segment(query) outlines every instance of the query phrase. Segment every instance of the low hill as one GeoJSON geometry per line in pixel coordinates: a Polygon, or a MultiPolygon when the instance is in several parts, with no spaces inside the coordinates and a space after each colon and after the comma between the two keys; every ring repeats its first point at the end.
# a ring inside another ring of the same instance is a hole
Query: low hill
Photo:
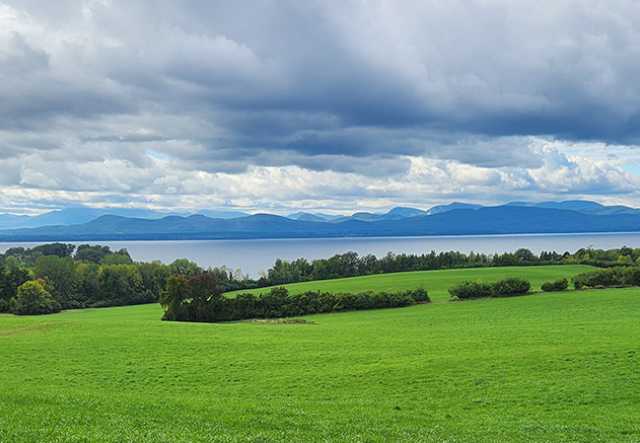
{"type": "MultiPolygon", "coordinates": [[[[177,215],[188,216],[188,213],[175,214],[157,211],[141,208],[95,208],[83,206],[77,206],[51,211],[38,215],[33,216],[6,214],[0,214],[0,229],[36,228],[38,227],[62,225],[74,225],[87,223],[104,216],[113,216],[129,218],[158,219],[172,215],[177,215]]],[[[202,210],[198,213],[213,218],[220,218],[227,219],[247,216],[248,214],[237,211],[213,210],[202,210]]]]}
{"type": "Polygon", "coordinates": [[[640,407],[640,353],[638,349],[640,302],[636,288],[583,291],[456,303],[436,303],[405,308],[309,316],[297,323],[263,321],[216,324],[161,322],[159,305],[69,311],[49,316],[27,317],[0,315],[0,442],[78,441],[97,442],[259,442],[358,441],[375,442],[635,442],[640,434],[637,418],[640,407]]]}
{"type": "MultiPolygon", "coordinates": [[[[293,294],[309,291],[342,292],[362,292],[370,290],[379,291],[392,291],[407,290],[422,287],[428,290],[430,297],[434,302],[445,301],[449,298],[447,289],[465,280],[493,282],[504,278],[517,277],[529,280],[532,285],[532,290],[539,290],[541,284],[547,281],[563,278],[570,278],[577,274],[593,270],[593,267],[584,265],[551,265],[547,266],[527,266],[505,267],[475,268],[406,272],[373,275],[327,280],[321,280],[283,285],[293,294]]],[[[239,293],[254,293],[267,292],[269,288],[236,291],[226,294],[233,297],[239,293]]]]}

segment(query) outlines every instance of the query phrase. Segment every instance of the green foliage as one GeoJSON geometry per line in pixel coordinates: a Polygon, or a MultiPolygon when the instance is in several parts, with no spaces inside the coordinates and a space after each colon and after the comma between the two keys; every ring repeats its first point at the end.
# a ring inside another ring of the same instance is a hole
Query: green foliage
{"type": "Polygon", "coordinates": [[[608,269],[603,269],[580,274],[573,277],[573,281],[575,289],[594,288],[620,287],[625,285],[625,275],[623,271],[624,268],[606,268],[608,269]]]}
{"type": "Polygon", "coordinates": [[[464,281],[450,288],[449,293],[453,299],[459,300],[472,299],[491,297],[507,297],[527,294],[532,286],[529,281],[514,277],[509,278],[502,279],[492,283],[473,281],[464,281]]]}
{"type": "Polygon", "coordinates": [[[628,266],[626,267],[615,267],[588,272],[574,276],[573,281],[575,289],[596,288],[618,287],[631,286],[640,286],[640,266],[628,266]]]}
{"type": "Polygon", "coordinates": [[[461,300],[468,299],[472,299],[489,297],[493,295],[493,285],[486,283],[471,281],[464,281],[455,286],[452,287],[448,290],[451,296],[461,300]]]}
{"type": "Polygon", "coordinates": [[[55,256],[63,258],[66,257],[71,257],[75,249],[75,245],[71,244],[58,243],[42,244],[31,249],[30,252],[33,256],[55,256]]]}
{"type": "Polygon", "coordinates": [[[106,246],[84,244],[77,247],[75,255],[75,259],[79,261],[86,261],[96,263],[96,264],[101,263],[104,257],[112,253],[110,248],[106,246]]]}
{"type": "Polygon", "coordinates": [[[139,263],[137,267],[141,277],[143,286],[154,295],[157,299],[166,286],[167,280],[171,274],[169,268],[158,261],[153,262],[139,263]]]}
{"type": "Polygon", "coordinates": [[[205,272],[189,277],[176,275],[170,278],[165,292],[160,300],[165,312],[163,319],[168,320],[203,322],[218,322],[257,318],[278,318],[330,312],[400,307],[431,301],[423,288],[398,293],[374,292],[336,294],[315,292],[307,292],[290,296],[286,288],[282,287],[272,288],[269,292],[257,295],[249,294],[241,294],[234,298],[224,297],[219,279],[211,272],[205,272]]]}
{"type": "MultiPolygon", "coordinates": [[[[125,248],[114,252],[107,246],[80,245],[73,256],[74,246],[59,243],[38,246],[30,249],[20,248],[12,248],[0,257],[0,313],[9,310],[9,301],[16,296],[18,286],[31,279],[40,279],[45,288],[63,309],[146,303],[157,302],[170,274],[169,267],[159,262],[143,263],[134,263],[125,248]]],[[[228,276],[224,271],[216,271],[228,276]]]]}
{"type": "Polygon", "coordinates": [[[79,289],[79,281],[76,273],[74,261],[71,257],[60,257],[56,255],[51,255],[47,256],[42,256],[37,259],[34,268],[35,277],[44,280],[50,288],[53,295],[63,308],[75,308],[82,307],[84,303],[80,296],[79,289]]]}
{"type": "Polygon", "coordinates": [[[640,266],[636,266],[632,267],[627,267],[622,270],[622,277],[623,281],[626,286],[640,286],[640,266]]]}
{"type": "Polygon", "coordinates": [[[17,288],[31,278],[28,270],[22,267],[18,259],[11,256],[6,258],[0,268],[0,312],[5,312],[9,310],[9,303],[12,298],[14,298],[17,292],[17,288]]]}
{"type": "Polygon", "coordinates": [[[60,305],[45,288],[44,282],[37,280],[32,280],[24,283],[18,287],[16,296],[10,302],[10,308],[13,313],[19,315],[35,315],[55,313],[60,311],[60,305]]]}
{"type": "Polygon", "coordinates": [[[493,285],[493,296],[500,297],[505,297],[512,296],[523,295],[528,293],[531,287],[531,285],[529,281],[519,278],[508,278],[497,281],[493,285]]]}
{"type": "Polygon", "coordinates": [[[640,249],[624,248],[607,250],[581,249],[573,255],[567,252],[542,251],[538,256],[527,249],[522,248],[515,251],[491,255],[472,253],[466,254],[454,251],[436,252],[421,254],[388,254],[379,258],[373,255],[359,256],[355,251],[335,255],[329,258],[310,261],[302,258],[291,261],[278,259],[272,268],[268,270],[265,276],[256,282],[258,286],[270,286],[310,281],[390,273],[477,267],[525,266],[557,264],[585,264],[606,267],[620,265],[631,265],[640,259],[640,249]]]}
{"type": "Polygon", "coordinates": [[[567,289],[569,283],[567,278],[563,278],[557,280],[546,282],[541,285],[541,290],[545,292],[552,292],[563,291],[567,289]]]}
{"type": "Polygon", "coordinates": [[[169,273],[176,275],[190,276],[198,274],[202,272],[202,268],[195,263],[187,259],[177,259],[169,265],[169,273]]]}
{"type": "Polygon", "coordinates": [[[134,263],[126,249],[123,249],[114,253],[106,255],[102,258],[100,263],[105,265],[124,264],[129,264],[134,263]]]}
{"type": "Polygon", "coordinates": [[[144,287],[142,277],[136,265],[117,264],[115,265],[102,265],[99,269],[97,277],[98,295],[98,299],[92,302],[92,306],[106,306],[149,303],[157,300],[157,297],[144,287]]]}

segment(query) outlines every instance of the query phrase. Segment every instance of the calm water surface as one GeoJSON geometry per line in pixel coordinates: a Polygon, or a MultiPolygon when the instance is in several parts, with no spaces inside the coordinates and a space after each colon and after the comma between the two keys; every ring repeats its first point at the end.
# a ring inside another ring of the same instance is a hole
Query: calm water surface
{"type": "MultiPolygon", "coordinates": [[[[303,239],[226,240],[162,241],[118,241],[94,242],[108,245],[114,249],[126,248],[135,260],[145,261],[158,260],[169,263],[177,258],[187,258],[196,262],[205,267],[225,265],[233,269],[239,268],[245,273],[256,276],[270,267],[276,258],[291,259],[302,257],[309,259],[324,258],[349,251],[354,251],[361,255],[370,253],[380,256],[389,252],[398,253],[424,253],[433,250],[437,252],[453,250],[467,253],[471,251],[490,254],[494,253],[512,251],[522,247],[529,249],[536,253],[543,251],[573,252],[578,249],[588,247],[607,249],[625,246],[640,247],[640,233],[606,233],[600,234],[503,235],[499,236],[451,236],[429,237],[402,237],[303,239]]],[[[0,252],[15,246],[31,247],[40,243],[0,243],[0,252]]]]}

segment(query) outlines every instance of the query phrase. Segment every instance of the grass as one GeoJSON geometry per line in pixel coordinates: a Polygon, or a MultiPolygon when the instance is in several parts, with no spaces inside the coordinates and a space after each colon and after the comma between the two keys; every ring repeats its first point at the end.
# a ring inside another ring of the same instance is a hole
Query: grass
{"type": "Polygon", "coordinates": [[[412,306],[407,308],[308,316],[305,323],[265,322],[201,324],[158,321],[162,310],[156,305],[71,311],[49,316],[31,317],[0,316],[0,442],[138,442],[324,441],[483,442],[640,442],[640,290],[633,288],[542,294],[512,298],[412,306]]]}
{"type": "MultiPolygon", "coordinates": [[[[490,282],[509,277],[520,277],[529,280],[532,285],[532,290],[539,290],[541,284],[547,281],[565,277],[569,278],[577,274],[595,269],[591,266],[581,265],[552,265],[548,266],[535,266],[476,268],[424,271],[383,274],[329,280],[325,280],[297,283],[285,285],[292,294],[308,291],[345,292],[360,292],[369,290],[384,291],[396,291],[423,287],[428,290],[430,296],[433,301],[446,301],[449,297],[448,288],[465,280],[476,280],[490,282]]],[[[258,293],[268,291],[269,287],[249,291],[245,290],[229,292],[229,296],[247,292],[258,293]]]]}

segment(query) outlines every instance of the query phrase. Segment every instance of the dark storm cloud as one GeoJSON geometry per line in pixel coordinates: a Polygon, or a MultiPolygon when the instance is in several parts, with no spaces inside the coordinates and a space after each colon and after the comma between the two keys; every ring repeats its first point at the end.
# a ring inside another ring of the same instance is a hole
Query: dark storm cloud
{"type": "MultiPolygon", "coordinates": [[[[12,38],[14,55],[3,60],[3,75],[15,78],[17,95],[4,88],[2,110],[6,124],[63,114],[84,118],[114,113],[131,114],[150,109],[189,114],[194,118],[222,122],[227,147],[288,150],[311,155],[420,154],[438,131],[449,134],[499,136],[539,134],[567,138],[630,142],[639,136],[640,85],[633,80],[639,73],[637,58],[640,5],[636,2],[559,2],[541,14],[530,14],[530,4],[494,2],[466,4],[452,2],[448,8],[437,2],[409,2],[398,8],[387,2],[225,2],[155,2],[153,8],[143,2],[65,2],[58,8],[40,8],[40,2],[9,2],[47,26],[58,26],[64,34],[90,32],[94,47],[83,49],[75,36],[47,52],[16,32],[12,38]]],[[[443,148],[451,158],[469,162],[482,155],[460,158],[443,148]]]]}

